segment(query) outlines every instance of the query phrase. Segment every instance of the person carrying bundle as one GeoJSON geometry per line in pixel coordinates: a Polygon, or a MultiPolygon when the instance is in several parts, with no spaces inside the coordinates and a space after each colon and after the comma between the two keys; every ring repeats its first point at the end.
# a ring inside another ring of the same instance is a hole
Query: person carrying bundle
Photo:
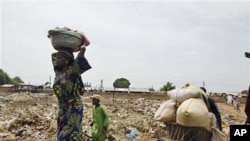
{"type": "MultiPolygon", "coordinates": [[[[52,53],[52,62],[55,74],[55,77],[53,87],[54,92],[58,100],[58,106],[57,129],[57,141],[82,141],[82,129],[83,107],[83,102],[81,98],[83,86],[83,83],[81,78],[81,74],[90,69],[92,69],[88,61],[85,57],[86,45],[90,45],[88,40],[84,40],[82,44],[84,46],[80,48],[76,59],[75,59],[72,51],[70,51],[70,47],[67,49],[58,48],[56,48],[58,52],[52,53]]],[[[65,40],[71,40],[66,38],[65,40]]]]}

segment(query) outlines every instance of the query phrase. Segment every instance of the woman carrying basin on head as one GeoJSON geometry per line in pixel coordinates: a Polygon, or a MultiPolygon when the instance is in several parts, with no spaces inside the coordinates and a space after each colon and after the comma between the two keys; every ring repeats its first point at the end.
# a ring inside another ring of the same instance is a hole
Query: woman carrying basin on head
{"type": "Polygon", "coordinates": [[[81,74],[90,69],[91,67],[84,55],[86,50],[85,46],[90,45],[87,39],[83,43],[86,45],[80,49],[76,58],[74,58],[73,52],[68,50],[62,49],[57,49],[58,51],[52,54],[52,61],[55,73],[55,77],[53,87],[55,93],[58,100],[58,106],[57,131],[57,141],[82,141],[82,129],[83,107],[83,102],[81,98],[82,91],[83,85],[81,77],[81,74]]]}

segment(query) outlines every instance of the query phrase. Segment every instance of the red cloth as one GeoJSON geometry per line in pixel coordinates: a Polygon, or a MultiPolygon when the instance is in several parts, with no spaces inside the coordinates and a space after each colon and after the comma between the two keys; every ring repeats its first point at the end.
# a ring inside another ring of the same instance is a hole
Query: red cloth
{"type": "Polygon", "coordinates": [[[83,32],[76,30],[74,30],[68,27],[64,27],[63,29],[70,31],[72,31],[77,33],[81,35],[82,37],[82,41],[84,46],[86,46],[90,45],[90,42],[84,34],[83,32]]]}
{"type": "Polygon", "coordinates": [[[83,43],[86,47],[87,46],[91,43],[90,42],[84,34],[83,33],[81,34],[83,38],[83,43]]]}
{"type": "Polygon", "coordinates": [[[67,31],[72,31],[77,33],[81,35],[82,37],[82,41],[84,46],[86,46],[90,45],[90,41],[88,39],[84,34],[83,32],[76,30],[74,30],[70,28],[65,26],[66,27],[62,28],[56,27],[56,29],[63,29],[67,31]]]}

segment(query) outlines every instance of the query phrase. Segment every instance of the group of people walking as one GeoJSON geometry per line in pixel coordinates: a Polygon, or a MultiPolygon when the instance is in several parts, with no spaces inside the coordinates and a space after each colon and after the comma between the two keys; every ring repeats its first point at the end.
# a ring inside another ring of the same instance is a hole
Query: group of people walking
{"type": "Polygon", "coordinates": [[[240,112],[240,105],[241,101],[240,103],[240,97],[239,96],[235,96],[231,94],[225,95],[227,94],[223,94],[223,96],[225,99],[226,104],[227,104],[234,107],[234,109],[240,112]]]}

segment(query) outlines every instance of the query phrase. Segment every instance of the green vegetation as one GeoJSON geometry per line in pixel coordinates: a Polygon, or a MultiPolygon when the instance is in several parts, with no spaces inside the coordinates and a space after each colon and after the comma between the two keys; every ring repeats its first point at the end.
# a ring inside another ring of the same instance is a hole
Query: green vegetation
{"type": "Polygon", "coordinates": [[[154,92],[156,90],[153,88],[149,88],[149,89],[150,92],[154,92]]]}
{"type": "Polygon", "coordinates": [[[125,78],[118,78],[118,80],[117,78],[113,84],[113,87],[116,88],[129,88],[130,84],[129,80],[125,78]]]}
{"type": "Polygon", "coordinates": [[[242,93],[240,94],[248,94],[248,90],[244,90],[240,92],[242,93]]]}
{"type": "Polygon", "coordinates": [[[160,87],[160,91],[162,91],[166,92],[172,90],[176,88],[177,87],[172,84],[174,83],[168,82],[161,88],[160,87]]]}
{"type": "Polygon", "coordinates": [[[12,84],[23,83],[23,81],[19,78],[21,77],[15,76],[14,78],[10,78],[8,74],[1,69],[0,70],[0,85],[7,84],[12,84]]]}

